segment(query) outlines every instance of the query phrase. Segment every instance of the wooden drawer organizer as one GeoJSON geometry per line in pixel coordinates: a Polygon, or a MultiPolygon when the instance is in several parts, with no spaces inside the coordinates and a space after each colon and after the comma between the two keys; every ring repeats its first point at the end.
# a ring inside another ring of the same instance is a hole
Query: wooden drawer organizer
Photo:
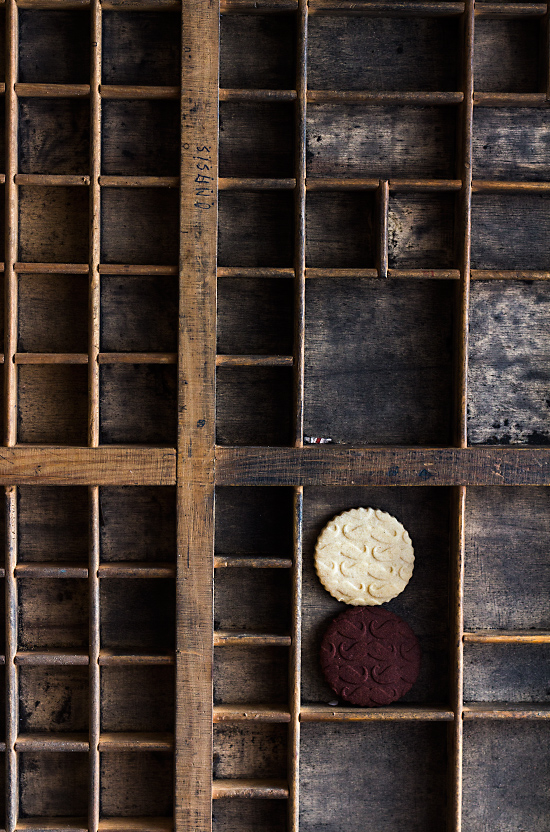
{"type": "Polygon", "coordinates": [[[0,452],[5,558],[4,736],[6,832],[210,832],[460,832],[546,832],[549,813],[550,505],[550,336],[550,141],[548,8],[540,3],[300,0],[156,0],[8,0],[0,6],[0,50],[5,52],[5,128],[4,353],[3,447],[0,452]],[[411,532],[417,558],[413,580],[389,608],[403,615],[420,638],[424,657],[419,683],[395,706],[368,710],[336,705],[318,670],[319,634],[340,607],[319,585],[311,565],[315,538],[330,516],[357,505],[373,505],[394,513],[411,532]]]}

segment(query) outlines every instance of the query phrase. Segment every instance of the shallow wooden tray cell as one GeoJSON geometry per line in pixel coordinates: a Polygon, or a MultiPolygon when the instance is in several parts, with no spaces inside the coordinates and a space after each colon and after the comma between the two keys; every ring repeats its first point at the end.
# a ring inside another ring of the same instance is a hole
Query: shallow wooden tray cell
{"type": "Polygon", "coordinates": [[[353,488],[304,488],[304,548],[302,622],[302,703],[326,704],[338,699],[324,681],[319,664],[320,643],[327,626],[345,606],[334,599],[321,585],[314,569],[314,548],[318,535],[332,517],[352,507],[369,506],[389,512],[400,520],[410,533],[416,553],[413,576],[404,592],[384,606],[405,619],[419,639],[422,651],[422,664],[419,678],[409,693],[402,698],[401,702],[440,705],[448,702],[450,684],[448,675],[449,539],[449,493],[447,489],[353,488]]]}
{"type": "Polygon", "coordinates": [[[39,187],[24,185],[19,188],[19,261],[27,263],[86,263],[88,258],[89,236],[89,194],[87,186],[71,187],[39,187]]]}
{"type": "Polygon", "coordinates": [[[18,340],[17,349],[19,353],[87,354],[88,330],[88,281],[86,275],[76,274],[23,274],[18,275],[18,340]]]}
{"type": "Polygon", "coordinates": [[[18,704],[19,722],[19,740],[23,741],[37,734],[48,734],[51,738],[52,734],[72,735],[77,739],[87,739],[89,724],[89,676],[87,667],[72,667],[22,666],[19,671],[19,700],[18,704]]]}
{"type": "Polygon", "coordinates": [[[464,685],[464,697],[466,702],[538,703],[547,707],[550,700],[550,687],[548,677],[548,663],[550,656],[550,644],[492,644],[468,644],[465,650],[464,685]]]}
{"type": "Polygon", "coordinates": [[[101,815],[111,818],[125,817],[158,818],[171,818],[174,798],[173,789],[173,762],[172,755],[168,753],[143,751],[139,753],[133,752],[106,752],[101,754],[101,780],[100,809],[101,815]]]}
{"type": "Polygon", "coordinates": [[[414,17],[414,19],[395,17],[390,18],[345,16],[319,16],[310,18],[308,45],[308,88],[312,90],[425,91],[455,91],[459,89],[459,35],[458,20],[451,18],[414,17]]]}
{"type": "Polygon", "coordinates": [[[88,489],[84,487],[39,487],[21,486],[18,491],[18,563],[55,563],[60,564],[69,563],[86,567],[88,562],[89,505],[88,498],[88,489]]]}
{"type": "Polygon", "coordinates": [[[233,832],[236,828],[243,832],[254,832],[260,828],[266,832],[284,832],[287,828],[287,809],[285,801],[275,800],[234,798],[217,800],[213,803],[212,814],[212,823],[214,832],[233,832]]]}
{"type": "Polygon", "coordinates": [[[154,188],[108,188],[102,190],[102,216],[101,261],[107,264],[156,265],[176,265],[178,258],[178,194],[176,189],[154,188]]]}
{"type": "Polygon", "coordinates": [[[360,278],[319,278],[308,283],[306,291],[305,366],[305,411],[304,432],[306,436],[330,438],[332,442],[362,445],[373,444],[446,444],[450,438],[450,412],[452,325],[452,285],[446,282],[418,281],[405,294],[399,282],[386,283],[360,278]]]}
{"type": "Polygon", "coordinates": [[[485,180],[489,179],[507,181],[548,181],[550,177],[550,166],[548,160],[548,127],[550,112],[544,108],[503,108],[479,107],[474,111],[473,132],[473,174],[475,179],[485,180]]]}
{"type": "Polygon", "coordinates": [[[214,589],[215,593],[214,612],[215,630],[243,632],[264,632],[284,635],[290,632],[290,612],[291,590],[287,569],[253,568],[218,568],[215,573],[214,589]]]}
{"type": "Polygon", "coordinates": [[[287,771],[287,740],[288,726],[283,724],[269,723],[260,724],[252,723],[215,724],[214,731],[213,762],[213,776],[215,780],[234,779],[285,779],[287,771]]]}
{"type": "Polygon", "coordinates": [[[376,260],[375,211],[374,193],[366,192],[350,193],[317,191],[308,195],[306,205],[306,267],[325,269],[336,268],[354,268],[361,269],[374,268],[376,260]]]}
{"type": "Polygon", "coordinates": [[[288,704],[288,674],[289,652],[288,647],[254,645],[248,646],[224,645],[214,648],[213,699],[215,705],[234,705],[253,706],[257,705],[282,706],[288,704]]]}
{"type": "Polygon", "coordinates": [[[484,270],[505,270],[512,260],[517,270],[535,270],[544,271],[550,269],[548,219],[550,215],[550,201],[547,194],[483,194],[473,194],[472,203],[472,268],[484,270]]]}
{"type": "Polygon", "coordinates": [[[174,445],[176,430],[175,400],[176,396],[176,374],[174,366],[123,363],[102,366],[100,370],[100,435],[102,443],[129,444],[174,445]]]}
{"type": "Polygon", "coordinates": [[[177,101],[165,100],[108,100],[103,101],[102,110],[102,175],[156,176],[179,176],[179,167],[178,139],[179,135],[179,107],[177,101]]]}
{"type": "Polygon", "coordinates": [[[499,19],[483,19],[476,22],[475,31],[474,66],[474,87],[481,92],[534,93],[546,89],[546,74],[544,68],[544,30],[540,19],[499,19]]]}
{"type": "Polygon", "coordinates": [[[357,725],[303,725],[301,732],[301,788],[300,829],[310,831],[321,829],[332,832],[345,828],[357,832],[364,829],[366,822],[385,832],[439,831],[446,804],[446,726],[435,724],[402,724],[382,725],[373,723],[357,725]]]}
{"type": "Polygon", "coordinates": [[[90,15],[86,10],[32,9],[21,9],[19,13],[19,32],[18,81],[24,83],[59,84],[78,84],[89,83],[90,75],[90,15]]]}
{"type": "Polygon", "coordinates": [[[73,175],[78,174],[84,176],[89,174],[90,121],[89,102],[84,99],[74,98],[47,99],[43,98],[19,98],[19,170],[21,174],[73,175]]]}
{"type": "Polygon", "coordinates": [[[177,284],[173,276],[164,276],[152,275],[128,277],[110,276],[105,275],[101,282],[101,336],[100,347],[103,352],[175,353],[177,344],[177,284]]]}
{"type": "Polygon", "coordinates": [[[235,557],[251,559],[245,563],[254,567],[255,556],[284,559],[291,559],[293,552],[292,501],[292,488],[278,488],[220,487],[216,489],[215,540],[215,556],[222,559],[235,557]]]}
{"type": "Polygon", "coordinates": [[[219,366],[217,373],[217,421],[216,437],[218,445],[289,445],[291,438],[292,380],[292,372],[290,368],[282,366],[260,366],[219,366]]]}
{"type": "Polygon", "coordinates": [[[164,86],[179,85],[181,81],[180,67],[181,41],[180,34],[181,18],[178,13],[164,11],[156,12],[104,10],[103,19],[103,37],[102,80],[104,84],[113,85],[164,86]]]}
{"type": "Polygon", "coordinates": [[[18,379],[18,440],[22,443],[82,446],[85,442],[87,426],[87,371],[85,366],[51,364],[53,365],[23,365],[19,368],[18,379]]]}
{"type": "Polygon", "coordinates": [[[293,260],[293,194],[285,192],[260,192],[221,192],[219,202],[219,224],[218,249],[219,265],[236,268],[249,267],[266,267],[270,268],[291,267],[293,260]]]}
{"type": "Polygon", "coordinates": [[[88,646],[88,588],[85,580],[70,578],[63,579],[22,577],[18,581],[19,596],[18,600],[19,646],[25,650],[68,648],[80,649],[88,646]]]}
{"type": "Polygon", "coordinates": [[[222,15],[220,22],[220,88],[225,89],[264,89],[289,90],[294,89],[295,79],[295,47],[296,20],[294,14],[256,14],[222,15]],[[246,60],[241,59],[246,52],[246,60]]]}
{"type": "Polygon", "coordinates": [[[18,756],[20,793],[19,814],[22,819],[31,818],[84,818],[87,811],[87,802],[88,760],[86,754],[77,752],[70,753],[50,752],[25,752],[18,756]]]}
{"type": "Polygon", "coordinates": [[[455,268],[454,218],[456,214],[456,195],[452,193],[442,193],[424,194],[400,193],[390,196],[388,214],[388,267],[403,270],[441,270],[455,268]]]}
{"type": "Polygon", "coordinates": [[[547,317],[550,301],[550,292],[547,282],[513,281],[492,281],[473,284],[470,313],[469,388],[469,415],[468,430],[470,443],[497,444],[548,445],[550,441],[547,355],[549,347],[547,317]]]}
{"type": "Polygon", "coordinates": [[[174,645],[174,590],[173,581],[166,579],[146,579],[138,578],[128,581],[117,579],[101,581],[100,593],[101,643],[106,649],[127,650],[137,650],[141,648],[154,651],[170,650],[174,645]]]}
{"type": "Polygon", "coordinates": [[[176,517],[175,492],[173,488],[150,487],[102,487],[99,493],[100,522],[99,531],[101,563],[145,562],[174,564],[176,553],[176,517]]]}
{"type": "Polygon", "coordinates": [[[545,787],[550,771],[550,761],[547,753],[549,724],[545,722],[527,723],[523,722],[507,723],[499,721],[478,721],[465,723],[464,766],[464,786],[465,800],[463,829],[467,832],[476,832],[481,828],[497,828],[506,832],[527,827],[533,830],[544,830],[549,809],[548,791],[545,787]],[[507,774],[511,765],[513,776],[507,774]]]}
{"type": "Polygon", "coordinates": [[[101,731],[110,734],[140,732],[148,735],[152,732],[170,735],[174,729],[174,668],[169,666],[104,666],[101,671],[101,731]]]}
{"type": "Polygon", "coordinates": [[[227,277],[219,281],[217,304],[218,325],[217,332],[217,351],[219,355],[272,355],[291,356],[293,348],[293,290],[292,281],[287,278],[261,278],[227,277]]]}
{"type": "Polygon", "coordinates": [[[219,167],[220,177],[246,177],[289,178],[293,176],[294,166],[294,108],[292,103],[270,102],[271,103],[221,101],[220,106],[220,156],[219,167]]]}

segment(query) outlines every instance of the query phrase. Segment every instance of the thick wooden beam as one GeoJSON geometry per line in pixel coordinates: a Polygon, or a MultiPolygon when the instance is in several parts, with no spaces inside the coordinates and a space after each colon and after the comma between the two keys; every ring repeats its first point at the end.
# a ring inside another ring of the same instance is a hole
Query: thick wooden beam
{"type": "Polygon", "coordinates": [[[34,446],[30,447],[0,447],[0,485],[24,485],[28,484],[51,485],[173,485],[176,481],[176,450],[171,448],[115,447],[102,447],[98,448],[34,446]]]}

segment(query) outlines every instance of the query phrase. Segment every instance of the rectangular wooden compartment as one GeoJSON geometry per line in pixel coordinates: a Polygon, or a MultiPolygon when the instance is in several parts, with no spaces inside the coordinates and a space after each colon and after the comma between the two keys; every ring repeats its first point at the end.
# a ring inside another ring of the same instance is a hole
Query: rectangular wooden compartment
{"type": "Polygon", "coordinates": [[[1,175],[3,376],[0,525],[4,531],[0,746],[4,829],[34,832],[356,832],[373,827],[382,832],[541,832],[547,827],[550,624],[549,508],[550,450],[548,344],[550,214],[548,4],[424,0],[183,0],[6,0],[0,6],[1,175]],[[313,567],[314,540],[332,515],[363,504],[397,515],[411,533],[416,553],[415,573],[406,591],[387,606],[405,618],[420,639],[424,659],[418,682],[401,701],[384,709],[359,709],[337,702],[318,671],[319,640],[328,621],[342,608],[320,585],[313,567]]]}

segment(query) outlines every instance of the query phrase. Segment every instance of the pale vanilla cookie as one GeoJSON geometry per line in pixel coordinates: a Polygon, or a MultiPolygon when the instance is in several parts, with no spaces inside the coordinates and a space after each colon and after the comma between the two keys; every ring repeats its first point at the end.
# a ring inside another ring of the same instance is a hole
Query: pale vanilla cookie
{"type": "Polygon", "coordinates": [[[388,513],[370,508],[356,508],[345,512],[333,518],[322,531],[317,541],[315,552],[315,567],[321,583],[338,600],[350,605],[379,605],[391,600],[403,591],[412,575],[414,563],[414,551],[409,534],[400,522],[388,513]]]}

